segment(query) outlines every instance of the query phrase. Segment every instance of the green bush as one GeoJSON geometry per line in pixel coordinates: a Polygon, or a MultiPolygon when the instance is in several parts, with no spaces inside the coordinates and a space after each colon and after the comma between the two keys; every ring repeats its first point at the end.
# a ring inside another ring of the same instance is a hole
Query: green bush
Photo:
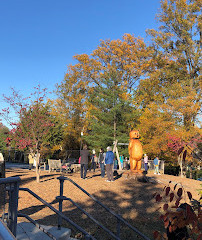
{"type": "Polygon", "coordinates": [[[178,176],[180,171],[180,166],[168,165],[166,167],[165,165],[164,173],[170,175],[178,176]]]}
{"type": "Polygon", "coordinates": [[[190,178],[190,170],[189,170],[187,171],[186,172],[186,178],[190,178]]]}
{"type": "Polygon", "coordinates": [[[202,170],[198,170],[198,177],[196,178],[202,178],[202,170]]]}
{"type": "MultiPolygon", "coordinates": [[[[202,177],[202,170],[192,170],[192,179],[198,180],[197,179],[202,177]]],[[[190,171],[189,169],[186,173],[186,177],[189,178],[190,178],[190,171]]]]}
{"type": "Polygon", "coordinates": [[[202,170],[195,170],[193,171],[192,172],[192,178],[196,180],[201,177],[202,177],[202,170]]]}

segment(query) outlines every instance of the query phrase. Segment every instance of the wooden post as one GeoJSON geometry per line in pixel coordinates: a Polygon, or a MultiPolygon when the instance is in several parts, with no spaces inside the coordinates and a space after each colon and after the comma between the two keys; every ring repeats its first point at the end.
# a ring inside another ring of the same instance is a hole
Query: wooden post
{"type": "Polygon", "coordinates": [[[118,148],[116,146],[115,152],[116,150],[117,161],[118,159],[119,170],[122,170],[121,164],[119,156],[118,148]]]}
{"type": "Polygon", "coordinates": [[[112,144],[114,144],[113,151],[114,153],[117,145],[118,140],[114,140],[116,141],[112,144]]]}
{"type": "Polygon", "coordinates": [[[36,180],[38,184],[40,181],[40,173],[39,166],[40,168],[39,164],[40,154],[38,151],[37,149],[37,152],[35,156],[36,160],[36,180]]]}
{"type": "Polygon", "coordinates": [[[117,146],[118,141],[117,139],[114,143],[113,153],[114,152],[116,152],[116,156],[118,161],[119,166],[119,170],[122,170],[121,162],[120,161],[119,154],[117,146]]]}

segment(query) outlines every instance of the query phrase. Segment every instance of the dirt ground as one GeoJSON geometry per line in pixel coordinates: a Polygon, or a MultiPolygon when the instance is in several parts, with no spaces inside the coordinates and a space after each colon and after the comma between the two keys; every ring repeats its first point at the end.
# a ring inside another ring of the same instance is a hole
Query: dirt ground
{"type": "MultiPolygon", "coordinates": [[[[153,239],[153,231],[158,230],[164,231],[163,225],[159,219],[161,209],[157,211],[155,210],[160,206],[152,196],[155,192],[162,193],[162,189],[172,181],[169,185],[173,188],[176,183],[183,186],[184,189],[191,192],[194,199],[200,199],[198,191],[201,187],[201,182],[195,180],[168,175],[155,175],[150,171],[147,176],[150,181],[145,183],[137,181],[133,179],[127,179],[120,173],[115,177],[115,181],[110,183],[106,182],[106,178],[101,178],[99,169],[97,172],[87,172],[88,180],[81,179],[79,173],[67,174],[63,174],[71,179],[113,211],[121,215],[133,226],[150,238],[153,239]]],[[[59,195],[59,180],[56,178],[60,176],[60,173],[49,172],[45,171],[41,171],[41,182],[37,183],[35,179],[35,172],[21,169],[7,169],[6,177],[17,176],[21,177],[21,187],[30,189],[58,210],[58,203],[55,197],[59,195]]],[[[64,182],[64,196],[72,199],[101,223],[112,231],[116,233],[116,225],[117,221],[115,217],[111,216],[102,208],[73,184],[68,180],[64,182]]],[[[57,225],[57,217],[51,210],[46,207],[38,200],[26,192],[20,190],[19,197],[19,212],[27,214],[39,223],[46,225],[57,225]]],[[[63,201],[63,211],[65,215],[82,227],[97,239],[107,240],[111,239],[103,230],[90,220],[69,201],[63,201]]],[[[142,239],[132,232],[123,224],[121,224],[121,239],[142,239]]],[[[71,228],[73,232],[72,237],[79,233],[63,220],[63,226],[71,228]]],[[[27,221],[19,217],[18,221],[27,221]]],[[[188,197],[184,199],[189,202],[188,197]]]]}

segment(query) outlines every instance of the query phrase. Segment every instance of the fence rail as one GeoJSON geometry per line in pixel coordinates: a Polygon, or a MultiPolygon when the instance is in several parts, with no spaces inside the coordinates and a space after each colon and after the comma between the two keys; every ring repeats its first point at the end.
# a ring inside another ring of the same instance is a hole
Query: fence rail
{"type": "Polygon", "coordinates": [[[46,202],[46,201],[41,198],[36,194],[28,188],[19,188],[19,190],[23,191],[27,191],[29,193],[45,205],[59,216],[63,219],[67,221],[69,223],[74,227],[85,235],[86,239],[88,239],[97,240],[94,237],[89,234],[82,228],[67,217],[61,212],[56,209],[50,204],[46,202]]]}
{"type": "MultiPolygon", "coordinates": [[[[29,193],[34,197],[40,201],[59,216],[63,219],[69,223],[78,230],[84,234],[86,240],[96,240],[95,238],[88,233],[82,228],[56,209],[50,204],[41,198],[36,194],[29,189],[27,188],[19,188],[19,182],[22,180],[18,177],[11,177],[7,178],[4,178],[0,179],[0,185],[5,184],[3,185],[7,185],[5,189],[9,192],[9,207],[7,217],[7,225],[9,230],[10,232],[11,231],[14,236],[16,236],[17,222],[17,216],[25,217],[33,223],[35,221],[26,215],[18,214],[18,196],[19,190],[23,191],[27,191],[29,193]]],[[[3,234],[7,234],[9,235],[9,232],[7,233],[4,227],[0,225],[0,233],[2,228],[3,234]]],[[[5,240],[16,239],[14,238],[4,238],[0,235],[0,239],[5,240]]],[[[40,227],[40,225],[38,224],[34,224],[38,227],[40,227]]]]}
{"type": "Polygon", "coordinates": [[[17,220],[18,199],[19,187],[19,182],[22,180],[18,177],[10,177],[8,178],[0,178],[0,185],[4,185],[5,186],[5,190],[8,191],[9,197],[8,215],[7,218],[7,225],[10,230],[13,234],[15,236],[16,236],[17,220]]]}
{"type": "MultiPolygon", "coordinates": [[[[155,168],[154,163],[153,165],[153,160],[148,160],[148,166],[149,170],[154,170],[155,168]]],[[[161,170],[164,175],[164,161],[162,160],[160,160],[159,166],[159,170],[161,170]]],[[[142,160],[141,164],[141,168],[144,169],[144,161],[142,160]]]]}
{"type": "Polygon", "coordinates": [[[101,224],[87,212],[76,203],[71,199],[63,196],[62,199],[59,195],[57,198],[59,200],[65,200],[69,201],[74,205],[87,216],[95,223],[99,226],[106,232],[114,238],[114,239],[119,240],[121,239],[114,234],[107,228],[101,224]]]}
{"type": "Polygon", "coordinates": [[[5,224],[3,223],[1,219],[0,220],[0,239],[3,240],[13,240],[17,239],[15,237],[5,224]]]}
{"type": "Polygon", "coordinates": [[[120,234],[120,222],[124,223],[126,225],[137,234],[142,237],[142,238],[146,240],[150,240],[149,238],[142,233],[137,229],[131,225],[124,219],[119,215],[114,212],[98,200],[92,195],[86,191],[86,190],[81,187],[75,182],[71,179],[67,177],[61,176],[57,178],[60,180],[60,193],[61,201],[59,203],[59,209],[63,210],[62,209],[62,198],[64,198],[63,193],[63,188],[64,180],[67,180],[74,184],[74,185],[87,195],[97,203],[101,206],[107,211],[115,217],[117,218],[117,236],[120,240],[119,236],[120,234]]]}
{"type": "MultiPolygon", "coordinates": [[[[61,176],[58,178],[60,182],[60,196],[56,197],[59,202],[59,210],[56,209],[50,204],[36,194],[28,188],[19,188],[19,182],[22,180],[18,177],[4,178],[0,179],[0,185],[6,185],[6,190],[9,194],[9,204],[7,220],[7,225],[11,232],[16,236],[17,220],[17,216],[25,217],[32,222],[35,221],[26,215],[18,214],[18,195],[19,191],[26,191],[41,202],[50,209],[57,214],[58,218],[58,229],[61,229],[62,219],[66,221],[82,233],[84,234],[86,240],[97,240],[93,236],[86,232],[85,230],[63,214],[62,211],[62,205],[64,200],[69,201],[73,204],[96,224],[109,234],[113,239],[120,240],[120,224],[123,223],[137,234],[142,238],[146,240],[151,240],[137,229],[131,225],[123,218],[119,215],[114,212],[102,203],[71,179],[67,177],[61,176]],[[116,234],[112,232],[106,227],[101,224],[94,218],[71,199],[64,196],[63,195],[64,181],[67,180],[74,184],[78,188],[96,202],[117,219],[116,234]]],[[[40,224],[34,224],[40,228],[40,224]]],[[[5,238],[6,240],[10,240],[9,238],[5,238]]],[[[1,225],[0,228],[1,231],[1,225]]]]}

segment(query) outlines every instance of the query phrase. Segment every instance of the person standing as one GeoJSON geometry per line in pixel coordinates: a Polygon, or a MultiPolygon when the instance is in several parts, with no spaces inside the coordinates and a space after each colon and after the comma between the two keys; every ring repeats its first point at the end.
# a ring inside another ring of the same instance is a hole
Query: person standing
{"type": "Polygon", "coordinates": [[[129,170],[130,168],[130,163],[128,158],[126,157],[125,156],[126,169],[129,170]]]}
{"type": "Polygon", "coordinates": [[[118,166],[118,160],[116,158],[114,161],[114,169],[117,170],[118,166]]]}
{"type": "Polygon", "coordinates": [[[29,155],[28,154],[29,165],[29,169],[30,171],[33,167],[34,163],[34,154],[32,149],[31,148],[29,155]]]}
{"type": "MultiPolygon", "coordinates": [[[[33,165],[36,169],[37,165],[37,154],[33,154],[33,165]]],[[[39,164],[39,163],[38,162],[38,164],[39,164]]]]}
{"type": "Polygon", "coordinates": [[[90,154],[89,150],[87,149],[87,145],[84,145],[83,150],[82,149],[80,154],[81,158],[81,161],[80,159],[81,167],[81,177],[82,179],[86,179],[86,175],[88,166],[88,161],[90,154]]]}
{"type": "Polygon", "coordinates": [[[160,161],[158,157],[156,157],[153,161],[155,168],[154,174],[156,174],[160,175],[159,170],[159,165],[160,161]]]}
{"type": "Polygon", "coordinates": [[[112,148],[108,146],[107,149],[107,151],[105,159],[106,168],[107,176],[108,180],[105,181],[109,182],[113,182],[114,181],[113,176],[113,165],[115,157],[114,153],[112,152],[112,148]]]}
{"type": "Polygon", "coordinates": [[[91,165],[89,170],[90,172],[93,168],[93,170],[95,173],[96,163],[97,158],[95,150],[93,148],[92,152],[91,161],[91,165]]]}
{"type": "MultiPolygon", "coordinates": [[[[96,170],[98,163],[98,157],[95,152],[94,160],[95,164],[94,162],[94,167],[96,170]]],[[[95,172],[95,171],[94,170],[94,172],[95,172]]]]}
{"type": "Polygon", "coordinates": [[[0,178],[5,178],[5,161],[2,153],[0,151],[0,178]]]}
{"type": "Polygon", "coordinates": [[[0,162],[4,162],[4,158],[2,153],[0,151],[0,162]]]}
{"type": "Polygon", "coordinates": [[[103,148],[101,148],[100,151],[99,155],[98,160],[101,170],[101,177],[104,178],[105,174],[105,168],[104,164],[105,162],[105,158],[106,154],[104,152],[103,148]]]}
{"type": "Polygon", "coordinates": [[[145,171],[147,174],[148,168],[148,157],[146,153],[144,155],[144,163],[145,171]]]}
{"type": "Polygon", "coordinates": [[[123,170],[123,163],[124,157],[125,156],[121,155],[120,155],[119,159],[120,158],[121,167],[123,170]]]}

